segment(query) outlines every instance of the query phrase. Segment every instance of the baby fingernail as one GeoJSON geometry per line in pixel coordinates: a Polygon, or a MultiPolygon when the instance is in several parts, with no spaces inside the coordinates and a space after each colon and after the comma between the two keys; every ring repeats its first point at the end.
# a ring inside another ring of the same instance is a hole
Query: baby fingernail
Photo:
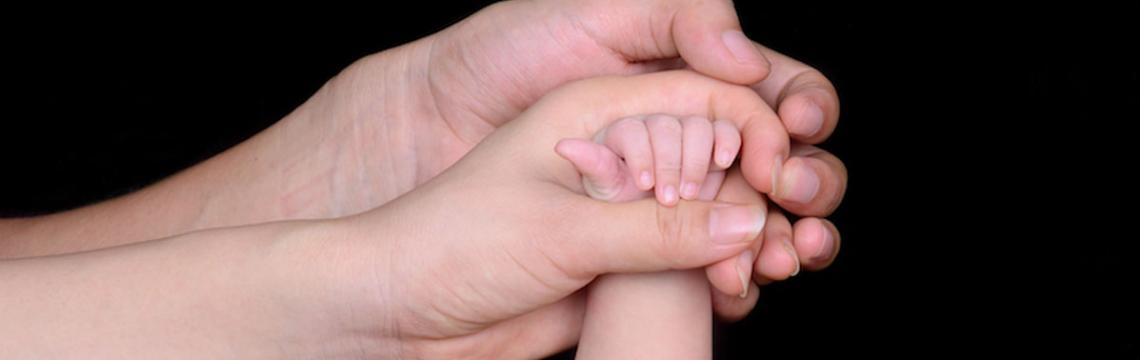
{"type": "Polygon", "coordinates": [[[675,204],[678,200],[678,195],[676,190],[673,185],[666,185],[662,191],[662,198],[661,200],[664,204],[669,205],[675,204]]]}
{"type": "Polygon", "coordinates": [[[721,151],[717,153],[716,160],[717,165],[723,168],[728,168],[733,163],[734,157],[730,151],[724,150],[726,151],[721,151]]]}
{"type": "Polygon", "coordinates": [[[683,198],[691,200],[696,198],[699,191],[699,187],[694,183],[688,182],[690,183],[685,183],[682,187],[682,196],[683,198]]]}
{"type": "Polygon", "coordinates": [[[649,171],[643,171],[640,176],[640,182],[643,189],[648,189],[652,188],[653,184],[653,178],[649,171]]]}
{"type": "Polygon", "coordinates": [[[750,250],[746,250],[738,257],[736,267],[737,273],[743,289],[739,296],[742,299],[747,298],[752,271],[754,256],[750,250]]]}

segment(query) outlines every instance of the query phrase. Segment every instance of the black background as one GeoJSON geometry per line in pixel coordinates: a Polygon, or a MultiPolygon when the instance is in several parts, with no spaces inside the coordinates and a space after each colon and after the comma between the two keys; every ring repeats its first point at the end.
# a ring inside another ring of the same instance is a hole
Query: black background
{"type": "MultiPolygon", "coordinates": [[[[843,250],[833,267],[763,288],[759,307],[744,322],[717,325],[716,356],[732,358],[850,355],[1136,352],[1135,231],[1124,228],[1135,224],[1132,128],[1138,117],[1137,29],[1117,9],[841,8],[806,4],[787,8],[742,1],[737,6],[748,36],[820,69],[834,81],[842,101],[842,119],[835,136],[823,146],[845,160],[851,175],[846,201],[833,218],[843,234],[843,250]]],[[[357,58],[433,33],[483,6],[474,4],[409,10],[301,9],[292,14],[203,11],[159,11],[143,16],[50,16],[4,25],[5,88],[0,126],[0,216],[26,216],[68,209],[133,191],[216,154],[274,123],[310,96],[325,81],[357,58]]]]}

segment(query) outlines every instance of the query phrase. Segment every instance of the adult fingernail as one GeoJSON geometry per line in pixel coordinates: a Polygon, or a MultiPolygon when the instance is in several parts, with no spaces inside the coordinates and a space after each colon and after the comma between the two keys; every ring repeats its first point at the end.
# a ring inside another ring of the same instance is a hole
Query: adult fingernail
{"type": "Polygon", "coordinates": [[[816,195],[820,187],[820,180],[813,169],[802,160],[793,158],[787,165],[783,167],[776,196],[777,198],[788,201],[803,204],[810,202],[816,195]]]}
{"type": "Polygon", "coordinates": [[[736,269],[743,291],[738,295],[742,299],[747,298],[753,265],[754,256],[751,250],[746,250],[737,257],[736,269]]]}
{"type": "Polygon", "coordinates": [[[709,214],[709,230],[712,241],[717,244],[730,245],[749,242],[757,237],[764,226],[766,219],[766,215],[763,207],[748,205],[722,205],[712,209],[709,214]]]}
{"type": "Polygon", "coordinates": [[[722,33],[722,40],[727,48],[733,56],[739,63],[751,65],[768,65],[767,59],[763,57],[750,39],[748,39],[744,33],[738,30],[730,30],[722,33]]]}
{"type": "Polygon", "coordinates": [[[824,227],[823,234],[823,244],[812,257],[812,261],[822,261],[826,260],[833,255],[836,245],[832,232],[828,228],[824,227]]]}
{"type": "Polygon", "coordinates": [[[798,135],[808,137],[812,136],[819,132],[823,125],[823,113],[820,107],[813,102],[807,100],[807,104],[803,110],[800,121],[791,131],[798,135]]]}
{"type": "Polygon", "coordinates": [[[784,238],[781,242],[784,249],[788,254],[792,260],[795,266],[794,270],[790,274],[789,276],[793,276],[797,275],[800,271],[800,261],[797,253],[789,238],[784,238]]]}
{"type": "Polygon", "coordinates": [[[779,155],[773,162],[771,169],[771,176],[772,196],[778,196],[779,183],[783,169],[784,157],[783,155],[779,155]]]}

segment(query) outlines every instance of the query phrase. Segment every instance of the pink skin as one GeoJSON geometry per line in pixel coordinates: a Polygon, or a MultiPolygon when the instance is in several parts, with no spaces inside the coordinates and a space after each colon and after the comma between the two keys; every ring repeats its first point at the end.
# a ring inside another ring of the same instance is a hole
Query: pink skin
{"type": "MultiPolygon", "coordinates": [[[[838,206],[846,189],[847,173],[839,158],[815,146],[834,132],[841,110],[835,89],[823,74],[803,63],[741,37],[739,22],[730,0],[553,0],[499,2],[440,32],[408,44],[361,59],[335,77],[302,106],[268,130],[240,146],[143,191],[100,204],[42,218],[0,220],[0,239],[24,238],[36,241],[0,241],[0,258],[25,257],[76,252],[126,244],[205,229],[293,219],[329,218],[359,213],[384,204],[436,177],[494,130],[510,122],[546,93],[572,81],[601,76],[642,74],[684,67],[726,82],[750,86],[778,115],[794,142],[778,182],[792,187],[773,189],[750,183],[768,196],[755,199],[801,217],[793,226],[781,211],[772,211],[766,237],[782,236],[796,247],[779,262],[756,262],[754,277],[759,285],[794,274],[797,263],[812,271],[829,265],[840,247],[840,235],[826,217],[838,206]],[[831,254],[821,258],[804,258],[804,254],[831,254]],[[156,203],[166,211],[153,211],[156,203]]],[[[708,267],[716,313],[727,319],[741,318],[751,310],[755,300],[740,301],[735,258],[708,267]]],[[[752,199],[756,194],[736,194],[752,199]]]]}
{"type": "MultiPolygon", "coordinates": [[[[656,197],[663,206],[675,206],[679,200],[713,200],[725,179],[725,171],[733,162],[741,146],[739,130],[729,121],[712,122],[700,117],[679,118],[658,114],[624,118],[598,133],[595,142],[577,139],[564,139],[556,147],[556,152],[571,162],[581,174],[584,188],[592,198],[610,202],[631,201],[653,196],[649,190],[656,184],[656,197]]],[[[598,359],[644,357],[662,359],[711,358],[711,310],[708,284],[701,269],[652,273],[609,274],[601,276],[591,284],[578,354],[580,359],[598,359]]],[[[751,271],[742,271],[739,276],[741,285],[747,287],[751,271]]],[[[752,267],[750,258],[742,260],[745,270],[752,267]]]]}
{"type": "Polygon", "coordinates": [[[579,139],[563,139],[556,147],[556,152],[571,162],[582,173],[584,187],[592,198],[612,202],[621,202],[635,200],[651,196],[650,189],[655,189],[655,194],[661,205],[674,206],[680,199],[695,200],[708,188],[718,189],[725,169],[731,165],[739,151],[741,143],[739,131],[729,121],[711,121],[698,117],[678,118],[666,115],[656,114],[621,119],[598,134],[596,142],[579,139]],[[718,156],[718,161],[713,161],[714,154],[718,156]],[[648,182],[644,180],[649,173],[648,182]]]}

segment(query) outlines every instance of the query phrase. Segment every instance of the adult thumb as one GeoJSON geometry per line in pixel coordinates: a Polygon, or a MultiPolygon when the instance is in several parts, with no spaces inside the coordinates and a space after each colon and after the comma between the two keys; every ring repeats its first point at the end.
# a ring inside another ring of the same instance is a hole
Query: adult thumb
{"type": "Polygon", "coordinates": [[[653,198],[623,203],[606,203],[590,200],[590,206],[577,221],[584,225],[571,233],[572,241],[559,242],[562,254],[570,255],[571,267],[585,271],[589,275],[624,272],[649,272],[673,269],[686,269],[702,267],[733,256],[750,247],[763,228],[767,212],[764,204],[739,204],[719,202],[683,201],[672,207],[661,205],[653,198]]]}
{"type": "Polygon", "coordinates": [[[728,0],[694,1],[678,11],[673,19],[672,34],[679,55],[695,70],[718,79],[739,84],[754,84],[767,77],[771,65],[769,61],[746,35],[742,31],[732,2],[728,0]]]}

